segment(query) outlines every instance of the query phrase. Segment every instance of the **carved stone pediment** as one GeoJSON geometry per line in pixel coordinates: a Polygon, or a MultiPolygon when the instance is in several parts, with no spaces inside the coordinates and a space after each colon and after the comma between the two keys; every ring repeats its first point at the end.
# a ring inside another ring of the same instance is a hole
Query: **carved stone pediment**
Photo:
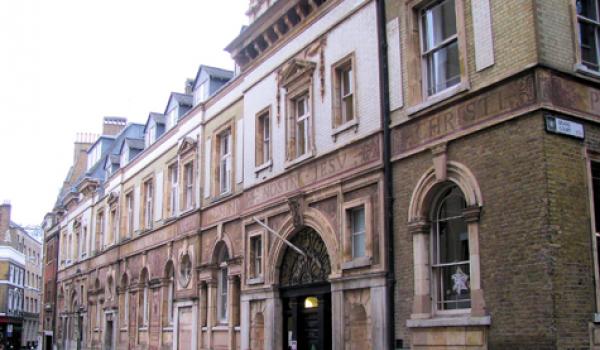
{"type": "Polygon", "coordinates": [[[108,195],[107,201],[110,205],[111,204],[117,201],[119,197],[119,193],[114,191],[108,195]]]}
{"type": "Polygon", "coordinates": [[[183,138],[180,142],[178,149],[178,154],[182,154],[186,153],[191,150],[195,149],[197,141],[191,137],[187,137],[183,138]]]}
{"type": "Polygon", "coordinates": [[[290,85],[302,78],[311,78],[316,67],[316,63],[310,61],[298,59],[293,59],[285,64],[283,68],[279,71],[279,82],[285,87],[290,85]]]}

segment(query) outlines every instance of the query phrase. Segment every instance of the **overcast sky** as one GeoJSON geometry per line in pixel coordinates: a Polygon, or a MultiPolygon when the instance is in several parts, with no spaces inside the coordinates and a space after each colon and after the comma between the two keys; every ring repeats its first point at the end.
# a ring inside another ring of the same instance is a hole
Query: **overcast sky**
{"type": "Polygon", "coordinates": [[[244,14],[249,0],[149,0],[145,1],[127,0],[5,0],[0,2],[0,144],[0,201],[10,201],[12,205],[12,220],[20,224],[39,224],[45,214],[52,209],[59,189],[73,159],[73,143],[78,132],[101,133],[102,116],[123,116],[134,122],[144,123],[149,111],[163,112],[170,92],[183,91],[185,79],[194,77],[199,65],[204,64],[233,69],[233,62],[223,48],[235,38],[247,20],[244,14]]]}

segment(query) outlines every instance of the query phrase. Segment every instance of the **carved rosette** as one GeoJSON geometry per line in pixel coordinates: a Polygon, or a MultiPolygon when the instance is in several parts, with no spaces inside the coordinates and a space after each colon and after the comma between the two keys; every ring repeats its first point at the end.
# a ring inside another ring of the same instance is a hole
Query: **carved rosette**
{"type": "Polygon", "coordinates": [[[307,285],[316,283],[327,282],[331,269],[330,261],[325,244],[317,232],[310,228],[305,227],[301,230],[291,239],[291,243],[306,253],[305,257],[289,247],[286,249],[280,270],[280,287],[287,287],[307,285]]]}

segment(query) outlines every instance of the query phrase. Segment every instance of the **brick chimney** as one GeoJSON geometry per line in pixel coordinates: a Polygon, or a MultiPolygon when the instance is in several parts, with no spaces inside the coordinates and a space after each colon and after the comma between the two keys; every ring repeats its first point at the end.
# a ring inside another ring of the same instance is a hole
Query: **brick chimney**
{"type": "Polygon", "coordinates": [[[0,204],[0,238],[1,240],[3,236],[4,238],[4,234],[9,228],[9,226],[11,214],[11,204],[6,202],[2,204],[0,204]]]}
{"type": "Polygon", "coordinates": [[[189,95],[193,94],[194,80],[189,78],[185,80],[185,94],[189,95]]]}
{"type": "Polygon", "coordinates": [[[113,136],[118,134],[126,126],[127,122],[127,118],[117,117],[104,117],[103,122],[103,128],[102,135],[109,136],[113,136]]]}
{"type": "Polygon", "coordinates": [[[84,155],[87,160],[87,151],[96,140],[97,140],[98,136],[94,134],[88,133],[77,133],[75,142],[74,143],[74,154],[73,163],[75,164],[79,158],[84,155]]]}

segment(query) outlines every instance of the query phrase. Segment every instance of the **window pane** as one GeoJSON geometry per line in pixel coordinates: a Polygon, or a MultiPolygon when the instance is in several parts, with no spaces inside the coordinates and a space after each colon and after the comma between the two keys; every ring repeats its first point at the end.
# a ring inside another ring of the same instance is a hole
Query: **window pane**
{"type": "Polygon", "coordinates": [[[305,106],[305,98],[299,98],[297,102],[297,116],[298,118],[302,116],[306,113],[305,106]]]}
{"type": "Polygon", "coordinates": [[[438,309],[445,310],[451,309],[470,308],[470,268],[469,264],[461,264],[459,265],[446,266],[439,268],[438,280],[437,282],[439,299],[438,300],[438,309]]]}
{"type": "Polygon", "coordinates": [[[427,51],[440,45],[443,41],[456,34],[456,21],[454,0],[447,0],[431,7],[423,11],[423,16],[422,20],[423,26],[423,39],[424,51],[427,51]]]}
{"type": "Polygon", "coordinates": [[[342,93],[344,96],[352,92],[352,71],[350,67],[348,67],[342,71],[342,93]]]}
{"type": "Polygon", "coordinates": [[[596,26],[586,23],[580,22],[580,43],[582,59],[583,63],[590,69],[598,70],[598,58],[597,47],[596,26]]]}
{"type": "Polygon", "coordinates": [[[576,3],[577,14],[590,19],[596,20],[597,18],[597,14],[596,1],[598,0],[577,0],[576,3]]]}
{"type": "Polygon", "coordinates": [[[353,105],[353,95],[346,96],[348,97],[343,98],[342,109],[342,119],[345,123],[353,119],[354,114],[353,105]]]}
{"type": "Polygon", "coordinates": [[[305,140],[306,132],[305,133],[306,125],[306,120],[302,120],[297,123],[297,155],[299,156],[305,153],[306,145],[306,138],[305,140]]]}
{"type": "Polygon", "coordinates": [[[428,85],[428,94],[432,95],[457,84],[460,82],[460,72],[458,46],[457,40],[438,50],[434,51],[427,55],[428,85]]]}

